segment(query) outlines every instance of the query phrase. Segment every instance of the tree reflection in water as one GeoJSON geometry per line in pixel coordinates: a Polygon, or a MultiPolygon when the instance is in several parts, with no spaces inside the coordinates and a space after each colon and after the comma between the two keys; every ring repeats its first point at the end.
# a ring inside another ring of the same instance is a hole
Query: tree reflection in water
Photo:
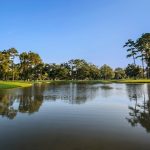
{"type": "Polygon", "coordinates": [[[126,118],[130,124],[134,127],[138,125],[139,124],[146,129],[147,132],[150,132],[150,86],[148,83],[147,85],[147,92],[145,92],[146,90],[145,90],[143,85],[127,85],[127,87],[128,95],[131,101],[134,101],[134,105],[133,106],[129,106],[129,116],[131,117],[127,118],[126,118]],[[141,99],[142,97],[142,101],[141,99]]]}
{"type": "Polygon", "coordinates": [[[13,101],[14,101],[16,97],[12,97],[9,93],[9,96],[8,94],[6,95],[2,95],[4,96],[0,95],[0,114],[2,117],[6,117],[5,116],[9,118],[10,119],[16,118],[15,117],[17,113],[17,110],[12,107],[13,101]]]}
{"type": "Polygon", "coordinates": [[[96,85],[83,85],[73,84],[59,85],[39,84],[35,84],[34,86],[30,88],[18,89],[8,90],[1,92],[0,97],[0,115],[4,117],[6,117],[10,119],[14,119],[16,116],[18,112],[23,113],[34,114],[32,113],[38,112],[43,102],[43,101],[52,100],[50,101],[62,100],[68,103],[75,104],[80,104],[84,103],[88,100],[91,100],[95,98],[97,92],[100,87],[96,85]],[[16,103],[19,107],[14,106],[16,103]]]}

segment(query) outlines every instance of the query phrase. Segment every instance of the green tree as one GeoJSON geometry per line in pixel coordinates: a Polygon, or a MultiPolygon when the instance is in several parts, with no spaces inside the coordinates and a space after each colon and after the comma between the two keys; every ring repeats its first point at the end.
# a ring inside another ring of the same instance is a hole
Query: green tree
{"type": "Polygon", "coordinates": [[[73,59],[69,61],[68,64],[68,65],[70,69],[70,73],[71,79],[81,79],[82,78],[83,80],[83,76],[85,75],[82,75],[86,72],[81,72],[86,70],[80,69],[84,67],[83,66],[85,67],[86,63],[87,64],[85,60],[81,59],[73,59]]]}
{"type": "Polygon", "coordinates": [[[26,52],[24,52],[19,55],[20,61],[20,73],[21,79],[26,80],[28,75],[28,72],[27,74],[28,70],[29,62],[28,61],[29,57],[28,59],[28,53],[26,52]]]}
{"type": "Polygon", "coordinates": [[[121,68],[116,68],[114,72],[115,73],[115,77],[113,78],[118,79],[124,79],[126,77],[125,70],[121,68]]]}
{"type": "Polygon", "coordinates": [[[20,64],[21,64],[20,66],[21,78],[25,80],[30,80],[28,79],[32,80],[34,77],[34,73],[33,75],[34,71],[34,68],[35,70],[36,66],[42,63],[42,61],[39,55],[40,54],[35,53],[30,51],[31,52],[26,53],[26,52],[21,53],[19,57],[20,59],[20,64]]]}
{"type": "MultiPolygon", "coordinates": [[[[138,38],[136,42],[136,46],[138,49],[138,50],[140,53],[139,57],[143,58],[141,59],[142,61],[142,66],[145,66],[144,65],[144,61],[145,62],[147,66],[146,70],[147,68],[147,76],[149,79],[150,75],[150,33],[146,33],[144,34],[139,38],[138,38]]],[[[143,68],[144,71],[144,67],[143,68]]]]}
{"type": "Polygon", "coordinates": [[[125,43],[124,47],[128,47],[127,51],[129,54],[128,53],[127,58],[132,57],[133,59],[134,65],[136,65],[135,58],[136,60],[137,50],[135,45],[137,44],[132,40],[130,39],[125,43]]]}
{"type": "Polygon", "coordinates": [[[1,75],[3,80],[8,80],[9,73],[11,69],[10,70],[11,63],[10,59],[10,55],[7,50],[2,50],[4,51],[0,52],[0,65],[1,75]]]}
{"type": "Polygon", "coordinates": [[[54,80],[58,78],[58,75],[59,65],[58,65],[54,63],[53,64],[47,65],[47,72],[50,79],[54,80]]]}
{"type": "Polygon", "coordinates": [[[101,79],[108,80],[108,79],[112,79],[114,77],[114,73],[112,68],[109,66],[105,64],[100,68],[100,73],[101,79]]]}
{"type": "Polygon", "coordinates": [[[147,74],[147,78],[149,78],[150,76],[150,33],[145,33],[135,41],[131,40],[132,39],[128,40],[129,41],[125,43],[124,47],[128,47],[127,51],[130,52],[127,56],[128,57],[133,57],[134,63],[135,66],[135,59],[140,58],[142,63],[143,75],[143,79],[145,76],[145,70],[147,74]],[[146,70],[145,67],[145,63],[146,65],[146,70]]]}
{"type": "Polygon", "coordinates": [[[100,71],[98,67],[93,64],[89,63],[82,59],[73,59],[71,60],[67,63],[69,67],[71,78],[72,79],[82,80],[89,79],[99,79],[100,77],[100,71]]]}
{"type": "Polygon", "coordinates": [[[142,70],[143,72],[142,68],[137,65],[132,64],[128,64],[128,65],[125,70],[125,72],[128,78],[135,78],[133,79],[141,78],[143,75],[143,73],[142,70]]]}
{"type": "Polygon", "coordinates": [[[89,79],[96,80],[100,79],[100,69],[96,66],[93,64],[89,64],[89,79]]]}

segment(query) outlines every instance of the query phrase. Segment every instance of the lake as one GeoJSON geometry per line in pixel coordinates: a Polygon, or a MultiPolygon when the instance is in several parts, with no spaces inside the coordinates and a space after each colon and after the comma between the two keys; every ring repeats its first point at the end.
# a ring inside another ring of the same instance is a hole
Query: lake
{"type": "Polygon", "coordinates": [[[73,84],[69,84],[36,84],[31,87],[7,90],[0,90],[0,150],[102,150],[150,150],[150,84],[73,84]]]}

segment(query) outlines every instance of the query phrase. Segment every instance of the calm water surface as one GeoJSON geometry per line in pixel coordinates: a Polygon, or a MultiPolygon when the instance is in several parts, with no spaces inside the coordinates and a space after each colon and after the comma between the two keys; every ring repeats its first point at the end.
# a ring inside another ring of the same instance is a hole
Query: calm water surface
{"type": "Polygon", "coordinates": [[[61,85],[37,84],[32,87],[23,89],[1,90],[0,93],[0,150],[102,150],[150,150],[150,84],[84,84],[67,84],[61,85]]]}

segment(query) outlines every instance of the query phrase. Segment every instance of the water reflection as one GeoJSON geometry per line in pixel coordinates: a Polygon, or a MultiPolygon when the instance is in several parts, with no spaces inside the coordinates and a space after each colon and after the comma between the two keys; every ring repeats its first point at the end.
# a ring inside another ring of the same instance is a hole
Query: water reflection
{"type": "Polygon", "coordinates": [[[109,150],[124,149],[126,150],[149,149],[150,145],[149,139],[150,139],[150,117],[150,85],[144,84],[129,85],[123,84],[106,84],[108,85],[100,84],[89,85],[77,84],[56,85],[46,84],[37,84],[30,88],[20,89],[16,89],[0,91],[0,134],[1,132],[0,141],[0,150],[13,150],[20,149],[24,150],[31,149],[41,150],[42,149],[47,150],[51,149],[64,150],[97,150],[102,149],[109,150]],[[147,132],[144,131],[145,128],[147,132]]]}
{"type": "Polygon", "coordinates": [[[0,114],[2,117],[6,117],[10,119],[14,119],[16,116],[18,112],[31,114],[39,111],[40,108],[43,102],[47,100],[51,101],[62,100],[68,103],[75,104],[80,104],[84,103],[89,100],[91,100],[95,98],[100,87],[101,86],[95,85],[85,85],[75,84],[57,85],[39,84],[35,84],[33,87],[29,88],[20,89],[6,90],[0,92],[0,114]]]}
{"type": "Polygon", "coordinates": [[[6,117],[5,116],[9,118],[9,119],[13,119],[16,115],[17,114],[17,110],[12,107],[13,102],[13,98],[9,95],[3,95],[5,96],[0,96],[0,114],[2,117],[6,117]]]}
{"type": "Polygon", "coordinates": [[[74,84],[69,84],[64,85],[53,85],[49,86],[49,88],[45,93],[46,96],[48,96],[44,98],[50,100],[62,100],[68,103],[75,104],[80,104],[84,103],[89,100],[93,100],[95,98],[100,87],[96,85],[90,85],[74,84]]]}
{"type": "MultiPolygon", "coordinates": [[[[103,85],[97,84],[93,85],[73,84],[59,85],[39,84],[35,84],[32,88],[17,89],[0,91],[0,115],[9,119],[14,119],[17,115],[19,113],[25,113],[30,115],[34,113],[39,111],[44,101],[62,101],[69,104],[77,104],[77,105],[86,103],[87,101],[91,101],[97,97],[100,98],[107,98],[109,95],[109,100],[112,100],[111,95],[115,95],[116,93],[114,92],[118,92],[117,94],[119,98],[120,99],[122,98],[120,97],[119,97],[119,93],[123,91],[126,91],[129,99],[130,100],[128,108],[129,112],[128,111],[129,116],[127,117],[126,118],[129,123],[132,127],[136,127],[137,125],[141,125],[142,127],[146,129],[147,132],[150,132],[150,84],[145,85],[139,84],[127,84],[125,89],[119,89],[118,91],[118,87],[124,87],[121,85],[114,85],[116,84],[108,85],[103,85]]],[[[110,104],[113,105],[115,104],[110,104]]]]}
{"type": "Polygon", "coordinates": [[[133,101],[135,102],[127,108],[129,108],[129,117],[126,118],[130,124],[134,127],[138,125],[140,125],[145,128],[147,132],[150,132],[150,86],[148,83],[147,87],[144,87],[144,85],[127,85],[127,90],[129,98],[132,102],[133,101]]]}

